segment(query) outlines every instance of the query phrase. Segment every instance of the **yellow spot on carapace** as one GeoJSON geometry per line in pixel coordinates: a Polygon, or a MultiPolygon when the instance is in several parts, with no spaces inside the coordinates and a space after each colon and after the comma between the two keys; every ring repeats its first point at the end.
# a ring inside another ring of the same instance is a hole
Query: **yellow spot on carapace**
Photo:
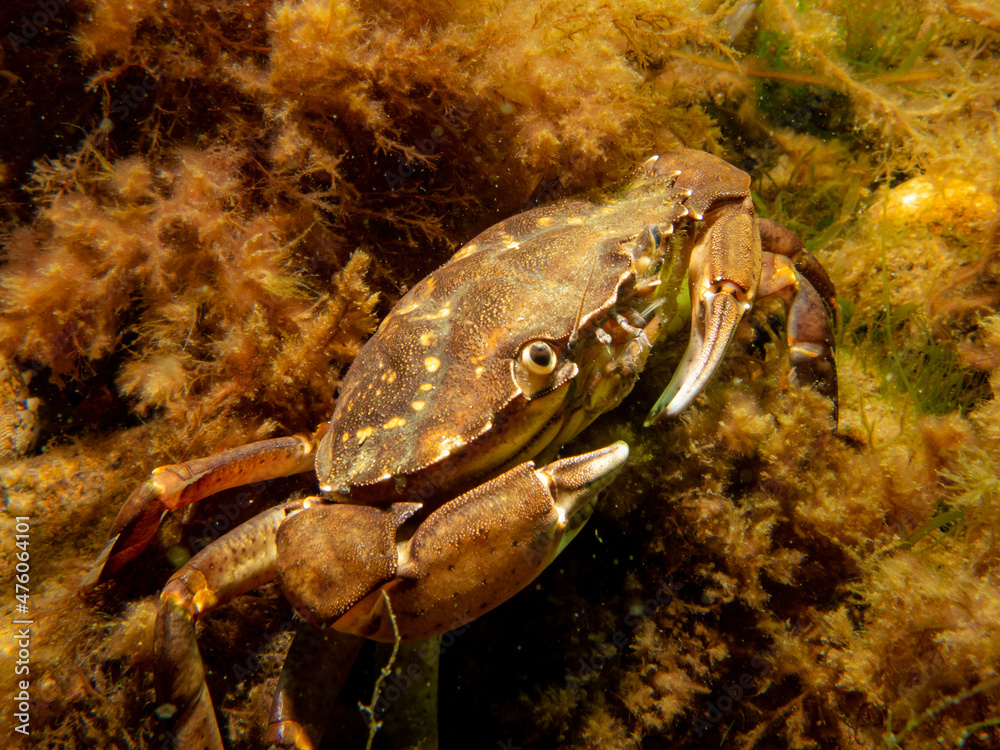
{"type": "Polygon", "coordinates": [[[450,315],[451,311],[449,304],[448,303],[437,312],[422,316],[419,317],[418,320],[435,320],[444,318],[450,315]]]}
{"type": "Polygon", "coordinates": [[[419,386],[419,390],[422,392],[430,392],[434,387],[432,383],[424,383],[419,386]]]}
{"type": "Polygon", "coordinates": [[[385,374],[387,375],[386,382],[391,385],[395,380],[397,376],[394,370],[390,370],[385,374]]]}
{"type": "Polygon", "coordinates": [[[397,427],[405,426],[407,419],[398,416],[390,419],[383,424],[383,428],[390,429],[397,427]]]}
{"type": "Polygon", "coordinates": [[[479,366],[475,368],[475,374],[476,378],[480,378],[483,373],[485,369],[483,366],[479,366]]]}
{"type": "Polygon", "coordinates": [[[345,431],[342,435],[342,442],[347,442],[349,439],[349,433],[345,431]]]}
{"type": "Polygon", "coordinates": [[[455,435],[450,435],[439,439],[440,452],[434,461],[438,461],[448,457],[454,451],[465,446],[466,442],[461,436],[455,435]]]}
{"type": "Polygon", "coordinates": [[[371,435],[373,431],[372,427],[368,426],[357,431],[356,436],[359,448],[364,442],[371,435]]]}
{"type": "Polygon", "coordinates": [[[583,217],[569,217],[565,220],[568,225],[581,225],[585,223],[586,219],[583,217]]]}
{"type": "Polygon", "coordinates": [[[438,336],[435,332],[431,331],[430,332],[426,332],[420,335],[420,341],[421,345],[426,346],[435,346],[438,342],[438,336]]]}
{"type": "Polygon", "coordinates": [[[394,310],[392,314],[397,315],[401,315],[406,314],[415,310],[420,306],[420,301],[414,299],[403,306],[394,310]]]}
{"type": "Polygon", "coordinates": [[[437,357],[430,356],[425,358],[424,363],[425,367],[428,372],[432,373],[436,372],[439,368],[441,363],[437,357]]]}
{"type": "Polygon", "coordinates": [[[469,243],[469,244],[460,249],[452,256],[451,261],[460,260],[472,254],[478,249],[478,245],[475,243],[469,243]]]}
{"type": "Polygon", "coordinates": [[[426,402],[422,400],[416,400],[411,403],[411,407],[416,411],[422,411],[426,405],[426,402]]]}
{"type": "Polygon", "coordinates": [[[555,224],[555,220],[551,217],[541,217],[536,222],[537,226],[542,227],[549,227],[555,224]]]}

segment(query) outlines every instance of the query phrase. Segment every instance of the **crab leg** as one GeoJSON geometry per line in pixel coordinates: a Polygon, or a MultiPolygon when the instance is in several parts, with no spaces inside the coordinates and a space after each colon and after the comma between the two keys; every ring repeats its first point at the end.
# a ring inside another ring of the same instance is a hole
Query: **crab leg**
{"type": "Polygon", "coordinates": [[[786,333],[792,369],[790,380],[793,385],[814,384],[820,393],[832,399],[834,422],[838,416],[835,340],[832,324],[836,319],[837,311],[835,286],[823,266],[806,248],[801,239],[786,227],[768,219],[757,219],[763,248],[763,270],[758,294],[759,298],[780,298],[784,303],[786,314],[786,333]]]}
{"type": "Polygon", "coordinates": [[[225,489],[312,470],[316,443],[325,430],[325,426],[314,435],[298,435],[256,442],[207,457],[154,469],[149,478],[132,493],[119,512],[112,526],[108,542],[93,564],[85,582],[87,587],[106,580],[141,553],[155,534],[166,511],[181,509],[198,500],[225,489]]]}
{"type": "Polygon", "coordinates": [[[837,383],[834,334],[832,329],[830,311],[824,300],[806,277],[798,271],[790,260],[783,256],[765,252],[763,256],[763,272],[759,289],[759,298],[777,298],[783,301],[786,312],[786,330],[788,353],[792,368],[789,380],[794,385],[814,384],[819,392],[833,400],[833,417],[837,419],[837,383]]]}
{"type": "Polygon", "coordinates": [[[154,634],[155,680],[158,703],[173,705],[175,718],[173,730],[177,747],[203,750],[222,750],[222,743],[211,700],[205,682],[204,668],[196,640],[195,623],[201,616],[274,578],[276,570],[275,534],[280,523],[300,509],[299,503],[291,503],[267,510],[207,546],[169,579],[162,593],[154,634]]]}
{"type": "Polygon", "coordinates": [[[299,750],[312,750],[320,745],[328,720],[363,642],[361,637],[320,628],[301,622],[285,660],[273,698],[268,737],[269,746],[299,750]]]}
{"type": "Polygon", "coordinates": [[[826,270],[822,265],[806,248],[805,244],[794,232],[770,219],[758,218],[757,223],[761,239],[763,251],[786,257],[794,263],[796,270],[806,278],[828,307],[831,316],[835,316],[837,307],[835,287],[826,270]]]}
{"type": "Polygon", "coordinates": [[[752,306],[761,273],[760,236],[754,228],[753,201],[747,196],[739,205],[727,204],[705,216],[706,228],[692,250],[689,265],[689,278],[692,313],[691,333],[688,347],[672,379],[646,418],[645,426],[655,424],[665,417],[674,416],[687,407],[704,388],[721,362],[732,336],[744,315],[752,306]]]}

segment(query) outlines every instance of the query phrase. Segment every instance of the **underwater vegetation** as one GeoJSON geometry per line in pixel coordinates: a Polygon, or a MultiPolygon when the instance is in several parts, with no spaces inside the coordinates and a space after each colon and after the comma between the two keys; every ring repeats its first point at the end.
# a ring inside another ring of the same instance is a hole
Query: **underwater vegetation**
{"type": "MultiPolygon", "coordinates": [[[[117,581],[85,599],[78,587],[123,500],[153,467],[316,426],[333,410],[339,379],[389,306],[475,232],[527,207],[609,184],[646,156],[679,145],[712,151],[751,173],[757,211],[796,230],[831,273],[839,294],[840,423],[835,434],[822,396],[788,386],[780,322],[763,306],[740,332],[714,385],[676,421],[644,430],[640,423],[676,364],[677,350],[651,363],[633,394],[572,444],[576,453],[625,438],[633,454],[584,532],[532,587],[446,642],[440,670],[442,747],[1000,748],[1000,10],[977,0],[763,0],[758,4],[685,0],[445,2],[298,0],[83,0],[77,3],[16,1],[4,6],[0,156],[0,471],[3,580],[14,580],[16,518],[30,517],[31,736],[15,734],[12,700],[0,708],[12,745],[27,748],[160,748],[151,673],[155,596],[178,561],[249,514],[302,488],[294,477],[204,503],[164,523],[153,549],[117,581]]],[[[233,748],[262,748],[269,700],[288,643],[291,609],[267,586],[208,617],[198,637],[224,734],[233,748]]],[[[14,691],[13,594],[4,597],[0,684],[14,691]]],[[[337,718],[365,737],[353,705],[370,697],[371,675],[362,674],[337,718]]]]}

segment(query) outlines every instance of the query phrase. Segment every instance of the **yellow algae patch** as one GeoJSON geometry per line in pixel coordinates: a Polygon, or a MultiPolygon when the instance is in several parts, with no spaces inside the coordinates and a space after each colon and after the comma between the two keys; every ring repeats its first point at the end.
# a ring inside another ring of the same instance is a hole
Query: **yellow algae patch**
{"type": "Polygon", "coordinates": [[[441,363],[437,357],[431,356],[427,356],[424,361],[424,365],[428,372],[432,373],[436,372],[439,368],[441,363]]]}
{"type": "Polygon", "coordinates": [[[426,402],[422,400],[416,400],[411,403],[411,407],[416,411],[420,411],[424,409],[426,405],[426,402]]]}
{"type": "Polygon", "coordinates": [[[430,392],[434,387],[432,383],[424,383],[419,386],[419,390],[422,392],[430,392]]]}
{"type": "Polygon", "coordinates": [[[422,346],[433,346],[437,344],[439,339],[437,333],[433,332],[426,332],[421,334],[419,339],[422,346]]]}
{"type": "Polygon", "coordinates": [[[967,230],[970,226],[984,223],[996,217],[997,204],[994,198],[974,182],[958,178],[935,179],[927,175],[921,175],[903,183],[891,189],[884,213],[889,220],[899,223],[916,222],[926,224],[935,229],[944,226],[957,227],[967,230]]]}
{"type": "Polygon", "coordinates": [[[400,427],[405,425],[407,421],[405,418],[396,416],[390,419],[383,424],[383,428],[390,429],[397,427],[400,427]]]}

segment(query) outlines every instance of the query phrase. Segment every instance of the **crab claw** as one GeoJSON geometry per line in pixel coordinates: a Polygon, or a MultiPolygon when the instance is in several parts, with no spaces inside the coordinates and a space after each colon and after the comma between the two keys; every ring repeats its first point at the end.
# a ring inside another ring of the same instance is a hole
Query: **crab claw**
{"type": "Polygon", "coordinates": [[[672,379],[645,419],[645,427],[658,423],[662,418],[675,415],[687,407],[704,388],[721,362],[730,341],[742,318],[752,305],[761,274],[761,252],[759,235],[755,227],[752,202],[748,196],[739,206],[728,204],[704,217],[707,227],[692,250],[689,266],[690,289],[692,302],[692,326],[688,347],[672,379]]]}
{"type": "Polygon", "coordinates": [[[597,494],[613,480],[628,459],[628,445],[619,441],[603,449],[556,461],[537,470],[529,460],[434,510],[409,537],[403,526],[415,509],[401,503],[387,510],[360,506],[330,505],[305,510],[285,523],[277,535],[277,574],[286,596],[312,624],[392,643],[397,632],[403,640],[427,638],[460,626],[504,602],[534,580],[580,530],[595,508],[597,494]],[[390,600],[392,615],[386,608],[384,596],[390,600]]]}

